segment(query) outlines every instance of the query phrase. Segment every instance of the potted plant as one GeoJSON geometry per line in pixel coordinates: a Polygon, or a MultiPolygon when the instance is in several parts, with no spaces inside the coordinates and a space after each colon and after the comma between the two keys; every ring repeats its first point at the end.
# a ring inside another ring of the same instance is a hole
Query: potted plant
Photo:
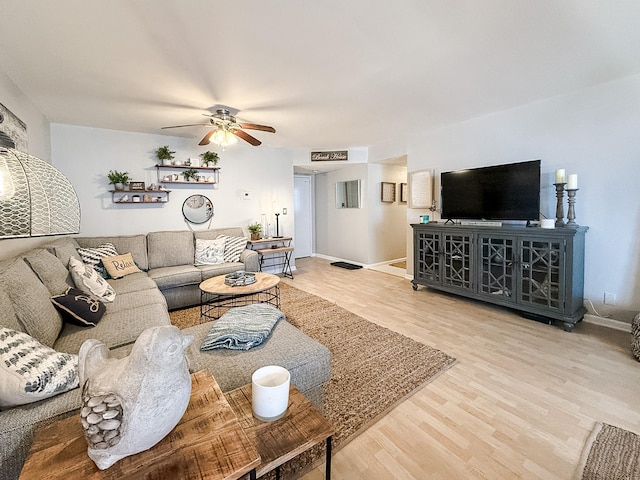
{"type": "Polygon", "coordinates": [[[185,181],[197,181],[198,177],[198,171],[192,168],[190,168],[182,172],[182,174],[184,177],[185,181]]]}
{"type": "Polygon", "coordinates": [[[251,240],[258,240],[260,237],[260,233],[262,229],[261,225],[256,222],[248,225],[248,229],[251,235],[251,240]]]}
{"type": "Polygon", "coordinates": [[[174,157],[175,151],[170,150],[168,145],[164,145],[166,146],[159,147],[155,152],[156,157],[161,161],[163,165],[171,165],[174,157]]]}
{"type": "Polygon", "coordinates": [[[108,174],[109,184],[114,185],[114,190],[124,190],[125,185],[127,184],[130,178],[128,172],[120,172],[116,170],[110,170],[108,174]]]}
{"type": "Polygon", "coordinates": [[[218,154],[216,152],[208,151],[201,154],[200,155],[202,162],[203,166],[208,167],[209,167],[211,163],[213,166],[217,165],[219,158],[218,154]]]}

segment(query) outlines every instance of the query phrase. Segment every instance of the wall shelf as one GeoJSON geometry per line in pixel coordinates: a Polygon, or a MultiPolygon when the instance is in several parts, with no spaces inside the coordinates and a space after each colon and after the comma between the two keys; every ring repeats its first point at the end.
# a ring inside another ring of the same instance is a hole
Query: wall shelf
{"type": "Polygon", "coordinates": [[[116,204],[166,204],[169,200],[170,190],[152,190],[146,189],[144,190],[108,190],[112,195],[112,202],[116,204]],[[140,201],[133,201],[134,196],[140,197],[140,201]],[[127,196],[127,200],[120,200],[126,196],[127,196]],[[146,201],[144,198],[148,196],[146,201]]]}
{"type": "Polygon", "coordinates": [[[216,185],[219,181],[219,173],[220,167],[215,166],[213,167],[182,165],[156,165],[158,183],[167,184],[192,185],[216,185]],[[191,181],[180,180],[183,174],[177,174],[161,175],[161,170],[181,170],[183,171],[191,169],[204,173],[200,176],[206,179],[203,180],[191,181]]]}

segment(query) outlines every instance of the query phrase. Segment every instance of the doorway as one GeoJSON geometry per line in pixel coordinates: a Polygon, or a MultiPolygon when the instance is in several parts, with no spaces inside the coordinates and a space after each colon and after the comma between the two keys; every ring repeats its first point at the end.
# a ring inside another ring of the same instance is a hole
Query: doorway
{"type": "Polygon", "coordinates": [[[294,258],[310,257],[313,253],[313,234],[314,230],[313,201],[313,186],[311,176],[305,175],[294,175],[294,217],[295,221],[294,232],[294,243],[295,247],[294,254],[294,258]]]}

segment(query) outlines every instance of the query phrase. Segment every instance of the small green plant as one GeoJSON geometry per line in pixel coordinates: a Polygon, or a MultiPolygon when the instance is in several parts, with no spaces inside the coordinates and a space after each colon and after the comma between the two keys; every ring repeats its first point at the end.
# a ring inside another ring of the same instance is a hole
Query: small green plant
{"type": "Polygon", "coordinates": [[[218,164],[219,158],[218,154],[216,152],[208,151],[207,152],[201,153],[200,156],[202,160],[203,166],[209,166],[210,162],[214,166],[218,164]]]}
{"type": "Polygon", "coordinates": [[[261,232],[262,226],[258,223],[257,222],[255,223],[249,224],[247,228],[248,228],[249,232],[253,234],[257,234],[261,232]]]}
{"type": "Polygon", "coordinates": [[[110,170],[108,174],[109,183],[114,185],[119,184],[126,184],[130,178],[128,172],[120,172],[116,170],[110,170]]]}
{"type": "Polygon", "coordinates": [[[198,178],[198,174],[197,170],[191,168],[181,172],[184,177],[185,181],[189,181],[191,179],[197,180],[198,178]]]}
{"type": "Polygon", "coordinates": [[[175,151],[170,150],[168,145],[164,145],[166,146],[159,147],[155,152],[157,158],[162,161],[163,160],[172,160],[174,157],[175,151]]]}

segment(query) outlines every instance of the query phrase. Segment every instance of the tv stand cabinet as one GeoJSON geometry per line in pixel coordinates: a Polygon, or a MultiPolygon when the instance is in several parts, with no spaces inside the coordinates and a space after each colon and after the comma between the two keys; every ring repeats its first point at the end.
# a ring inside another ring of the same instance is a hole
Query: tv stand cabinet
{"type": "Polygon", "coordinates": [[[494,227],[430,224],[413,224],[414,262],[414,276],[412,282],[414,291],[420,285],[519,310],[525,316],[559,324],[569,333],[586,312],[583,303],[584,259],[585,235],[589,227],[545,229],[537,227],[512,226],[494,227]]]}

